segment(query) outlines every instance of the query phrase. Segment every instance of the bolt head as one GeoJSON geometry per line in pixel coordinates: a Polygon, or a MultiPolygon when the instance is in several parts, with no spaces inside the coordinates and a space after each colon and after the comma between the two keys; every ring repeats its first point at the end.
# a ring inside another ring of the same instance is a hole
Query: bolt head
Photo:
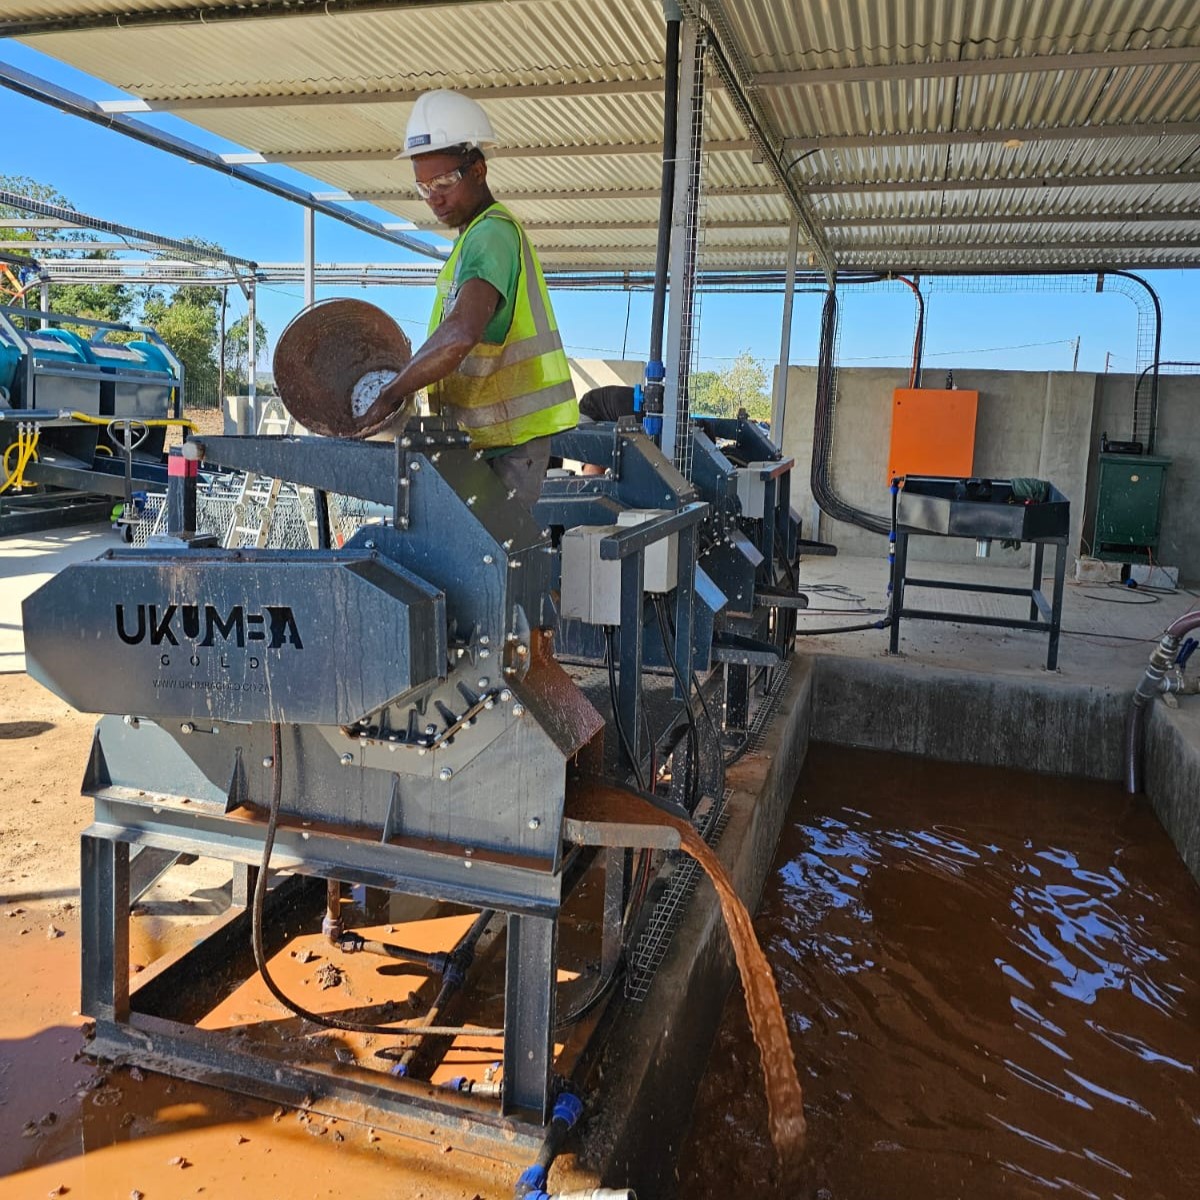
{"type": "Polygon", "coordinates": [[[528,819],[527,825],[530,830],[537,830],[540,826],[541,822],[539,818],[535,816],[528,819]]]}
{"type": "Polygon", "coordinates": [[[129,727],[135,729],[139,728],[140,724],[140,720],[138,717],[131,714],[126,714],[123,718],[124,724],[129,727]]]}
{"type": "Polygon", "coordinates": [[[518,702],[513,705],[512,712],[515,717],[519,718],[523,716],[526,710],[524,705],[518,702]]]}
{"type": "Polygon", "coordinates": [[[505,689],[500,692],[500,700],[503,702],[508,702],[512,697],[511,690],[505,689]]]}
{"type": "Polygon", "coordinates": [[[352,766],[354,762],[354,756],[349,753],[343,753],[340,757],[340,765],[345,767],[352,766]]]}
{"type": "Polygon", "coordinates": [[[490,682],[489,677],[482,677],[477,680],[477,687],[481,689],[486,689],[490,682]]]}
{"type": "Polygon", "coordinates": [[[479,650],[478,655],[480,659],[486,659],[490,657],[490,650],[485,647],[479,650]]]}
{"type": "Polygon", "coordinates": [[[516,653],[518,657],[527,657],[529,652],[528,646],[521,644],[516,647],[516,653]]]}
{"type": "MultiPolygon", "coordinates": [[[[180,726],[180,732],[183,734],[192,734],[196,728],[192,722],[183,722],[180,726]]],[[[130,718],[126,718],[127,724],[130,718]]]]}
{"type": "Polygon", "coordinates": [[[369,550],[376,550],[376,544],[374,540],[368,540],[365,544],[365,548],[369,550]]]}
{"type": "Polygon", "coordinates": [[[494,557],[490,554],[485,554],[482,561],[486,565],[491,565],[494,561],[494,557]]]}
{"type": "Polygon", "coordinates": [[[480,645],[486,646],[490,644],[490,636],[486,634],[481,634],[478,638],[480,645]]]}
{"type": "Polygon", "coordinates": [[[437,725],[430,723],[425,728],[425,735],[430,736],[435,735],[437,731],[437,725]]]}
{"type": "Polygon", "coordinates": [[[262,760],[262,766],[267,769],[272,769],[274,766],[274,757],[267,755],[262,760]]]}
{"type": "Polygon", "coordinates": [[[443,767],[439,770],[438,779],[444,782],[448,781],[453,777],[453,769],[449,767],[443,767]]]}
{"type": "Polygon", "coordinates": [[[421,466],[420,462],[415,461],[409,465],[412,472],[418,472],[421,470],[421,466]]]}

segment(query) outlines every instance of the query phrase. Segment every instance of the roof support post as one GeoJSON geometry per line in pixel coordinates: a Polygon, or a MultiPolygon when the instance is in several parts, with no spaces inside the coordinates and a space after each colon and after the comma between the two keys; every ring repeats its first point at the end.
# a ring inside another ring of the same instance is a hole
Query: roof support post
{"type": "Polygon", "coordinates": [[[307,207],[303,209],[304,231],[304,268],[303,272],[304,282],[304,302],[306,307],[311,307],[315,302],[315,214],[312,209],[307,207]]]}
{"type": "Polygon", "coordinates": [[[776,445],[782,449],[790,356],[790,347],[799,234],[799,222],[794,214],[790,221],[781,330],[780,355],[776,376],[771,417],[771,436],[776,445]]]}
{"type": "Polygon", "coordinates": [[[248,334],[247,371],[248,414],[250,426],[254,433],[259,433],[259,416],[256,389],[257,365],[256,326],[256,277],[252,275],[248,278],[247,303],[247,330],[248,334]]]}
{"type": "MultiPolygon", "coordinates": [[[[43,313],[49,312],[50,308],[50,284],[48,280],[43,278],[39,285],[39,298],[40,308],[43,313]]],[[[50,328],[50,322],[48,318],[44,316],[39,320],[40,328],[45,329],[50,328]]],[[[32,399],[26,403],[32,404],[32,399]]]]}
{"type": "Polygon", "coordinates": [[[679,64],[681,15],[677,4],[666,2],[663,7],[666,27],[662,166],[649,350],[644,376],[643,426],[650,436],[657,437],[661,434],[664,390],[663,341],[676,164],[675,151],[679,105],[679,64]]]}
{"type": "Polygon", "coordinates": [[[680,40],[679,119],[677,123],[674,190],[671,220],[669,305],[668,309],[661,450],[686,475],[690,475],[689,387],[691,348],[696,331],[696,297],[701,155],[703,149],[704,71],[705,39],[698,22],[689,18],[681,23],[680,40]]]}

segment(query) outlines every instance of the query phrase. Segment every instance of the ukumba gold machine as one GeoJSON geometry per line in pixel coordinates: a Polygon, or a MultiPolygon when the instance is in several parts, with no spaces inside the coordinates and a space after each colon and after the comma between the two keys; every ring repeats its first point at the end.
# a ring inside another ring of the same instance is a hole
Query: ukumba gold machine
{"type": "MultiPolygon", "coordinates": [[[[83,1012],[95,1020],[94,1053],[510,1160],[518,1196],[545,1197],[549,1165],[597,1087],[589,1073],[602,1039],[628,1005],[661,1003],[652,981],[696,878],[680,838],[714,842],[722,830],[723,758],[753,736],[755,712],[783,677],[794,627],[799,524],[787,501],[791,465],[750,421],[693,422],[691,480],[680,474],[635,420],[585,426],[557,438],[553,453],[599,472],[552,471],[534,516],[514,501],[463,432],[408,406],[371,441],[356,410],[409,356],[408,340],[387,315],[360,301],[334,300],[307,309],[284,332],[274,362],[282,398],[308,435],[193,438],[169,456],[166,533],[67,568],[24,603],[28,673],[80,710],[101,713],[82,789],[95,801],[95,822],[82,834],[83,1012]],[[231,864],[232,905],[203,938],[130,978],[130,904],[158,874],[185,855],[231,864]],[[205,524],[207,479],[222,472],[253,473],[310,516],[308,548],[237,547],[205,524]]],[[[797,1087],[788,1112],[773,1106],[772,1132],[795,1141],[803,1127],[797,1087]]],[[[776,1064],[794,1072],[776,1000],[776,1064]]]]}

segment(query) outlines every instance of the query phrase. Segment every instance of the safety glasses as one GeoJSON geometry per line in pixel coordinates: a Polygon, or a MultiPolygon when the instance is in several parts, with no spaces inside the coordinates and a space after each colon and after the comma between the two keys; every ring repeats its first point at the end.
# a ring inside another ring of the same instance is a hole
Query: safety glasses
{"type": "Polygon", "coordinates": [[[426,182],[416,181],[415,186],[417,192],[421,199],[427,200],[434,194],[443,194],[455,187],[462,178],[469,165],[469,163],[454,170],[435,177],[426,182]]]}

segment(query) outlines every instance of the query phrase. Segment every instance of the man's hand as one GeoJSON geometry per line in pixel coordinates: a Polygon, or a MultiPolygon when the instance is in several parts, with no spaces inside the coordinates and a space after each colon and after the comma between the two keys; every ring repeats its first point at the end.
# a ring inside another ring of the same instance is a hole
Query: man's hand
{"type": "Polygon", "coordinates": [[[485,329],[501,304],[502,296],[492,285],[476,277],[467,281],[458,292],[452,310],[392,382],[381,390],[379,397],[363,416],[363,427],[381,425],[399,409],[407,398],[417,391],[450,375],[482,339],[485,329]]]}

